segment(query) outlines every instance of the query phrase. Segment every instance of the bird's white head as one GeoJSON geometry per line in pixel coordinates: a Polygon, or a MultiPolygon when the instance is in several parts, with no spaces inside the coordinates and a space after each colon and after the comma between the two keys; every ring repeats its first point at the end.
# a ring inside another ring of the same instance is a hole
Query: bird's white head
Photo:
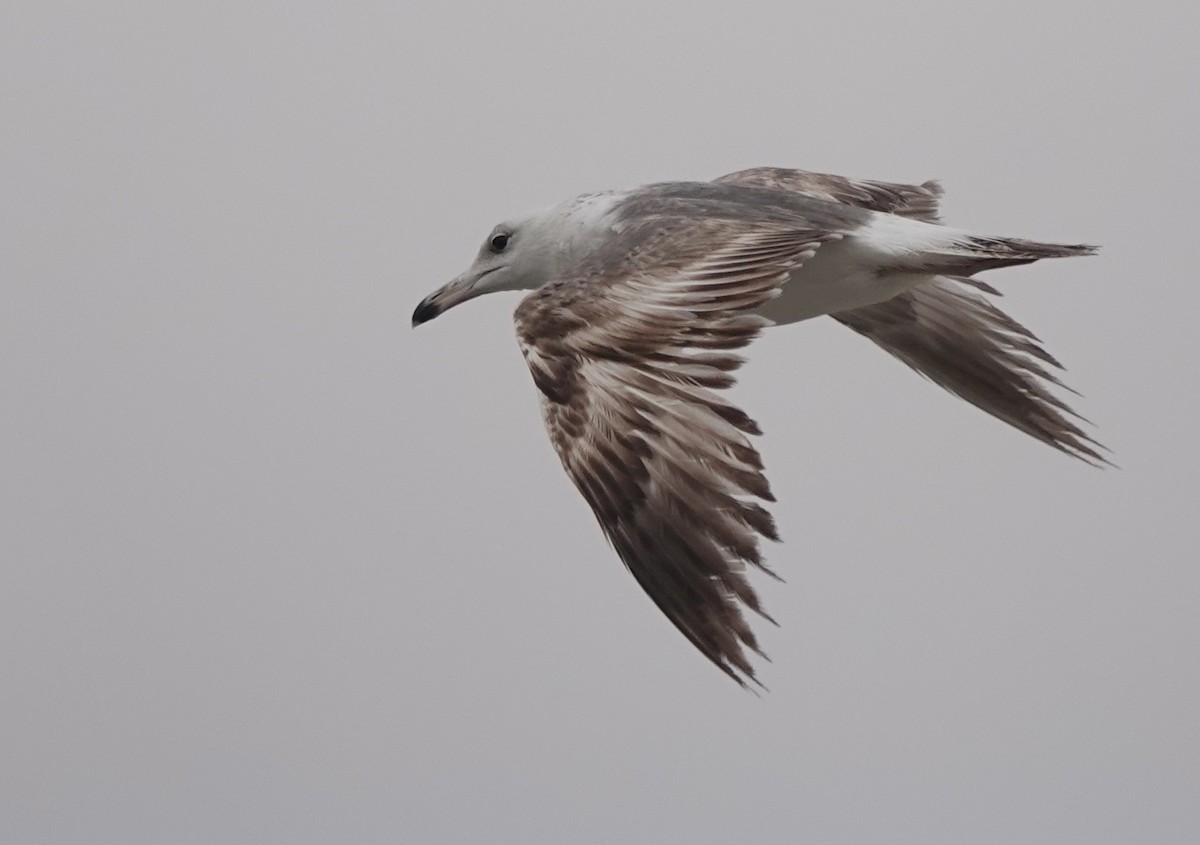
{"type": "Polygon", "coordinates": [[[414,327],[430,320],[456,305],[484,294],[501,291],[531,290],[557,278],[565,270],[582,259],[612,231],[606,216],[619,197],[613,193],[585,195],[558,206],[496,225],[487,236],[471,266],[463,273],[422,300],[413,312],[412,323],[414,327]]]}

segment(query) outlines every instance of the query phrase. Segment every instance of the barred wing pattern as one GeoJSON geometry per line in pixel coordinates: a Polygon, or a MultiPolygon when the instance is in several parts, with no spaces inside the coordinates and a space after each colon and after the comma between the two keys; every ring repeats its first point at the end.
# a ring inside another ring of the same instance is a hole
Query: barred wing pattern
{"type": "Polygon", "coordinates": [[[630,251],[618,270],[594,268],[580,277],[547,285],[525,297],[515,315],[519,343],[539,391],[546,428],[566,471],[585,498],[623,562],[657,606],[702,653],[738,683],[757,682],[747,651],[763,654],[741,608],[745,607],[767,618],[746,575],[747,564],[769,572],[760,553],[759,538],[778,539],[772,518],[759,502],[773,500],[761,460],[747,436],[761,433],[753,420],[716,393],[734,382],[733,373],[743,361],[734,351],[748,344],[769,321],[748,313],[776,294],[780,284],[825,241],[841,233],[784,227],[689,221],[645,240],[646,248],[630,251]]]}

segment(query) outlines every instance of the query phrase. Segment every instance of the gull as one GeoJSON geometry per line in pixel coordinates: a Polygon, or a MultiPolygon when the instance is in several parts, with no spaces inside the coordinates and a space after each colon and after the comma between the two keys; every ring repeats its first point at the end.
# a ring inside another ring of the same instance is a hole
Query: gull
{"type": "Polygon", "coordinates": [[[1094,254],[1096,248],[973,234],[939,224],[939,184],[899,184],[762,166],[732,173],[710,182],[664,182],[629,190],[592,193],[495,226],[466,271],[421,301],[412,315],[414,327],[471,298],[497,291],[530,290],[514,312],[517,339],[540,396],[542,414],[553,448],[622,561],[655,604],[700,652],[740,685],[760,684],[748,651],[765,658],[743,610],[752,611],[771,622],[746,575],[751,566],[778,578],[763,560],[759,538],[779,541],[775,522],[761,503],[774,501],[759,454],[748,438],[761,433],[755,421],[720,395],[744,360],[736,353],[766,328],[829,315],[942,387],[1043,443],[1093,464],[1108,464],[1101,446],[1079,426],[1082,421],[1054,391],[1061,365],[1031,332],[981,295],[999,293],[975,273],[1044,259],[1094,254]]]}

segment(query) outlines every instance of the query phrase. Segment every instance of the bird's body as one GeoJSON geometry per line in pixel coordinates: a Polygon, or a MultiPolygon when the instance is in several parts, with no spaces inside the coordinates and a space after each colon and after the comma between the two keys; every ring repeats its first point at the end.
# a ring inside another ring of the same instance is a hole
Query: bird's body
{"type": "Polygon", "coordinates": [[[1033,335],[978,294],[993,289],[971,277],[982,270],[1092,252],[1092,248],[979,236],[937,225],[938,185],[901,185],[762,167],[707,182],[665,183],[583,196],[494,229],[471,269],[418,305],[414,325],[478,294],[499,290],[532,289],[515,312],[518,340],[542,398],[544,418],[554,447],[624,562],[656,604],[703,653],[738,682],[755,677],[744,649],[759,650],[740,608],[763,612],[744,572],[747,564],[765,569],[757,538],[777,539],[773,521],[759,502],[773,500],[757,453],[746,436],[759,433],[753,421],[719,395],[743,360],[734,353],[765,328],[829,314],[947,389],[1036,438],[1087,461],[1104,462],[1096,443],[1070,419],[1071,411],[1048,387],[1060,384],[1046,366],[1058,366],[1033,335]]]}

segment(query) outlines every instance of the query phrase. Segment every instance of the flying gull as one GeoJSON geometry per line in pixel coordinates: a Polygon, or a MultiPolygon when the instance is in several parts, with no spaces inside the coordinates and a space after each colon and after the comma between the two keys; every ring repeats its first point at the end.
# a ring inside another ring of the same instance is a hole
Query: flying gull
{"type": "Polygon", "coordinates": [[[1031,332],[980,295],[998,293],[974,274],[1042,259],[1093,254],[1095,247],[980,236],[938,224],[939,184],[904,185],[777,168],[753,168],[706,182],[671,182],[585,195],[494,227],[468,270],[424,299],[412,314],[414,327],[473,297],[496,291],[531,290],[514,312],[518,342],[538,389],[551,444],[623,562],[657,606],[705,656],[740,684],[756,680],[748,650],[764,656],[742,611],[746,607],[769,620],[745,574],[749,565],[772,574],[760,554],[759,537],[779,540],[773,519],[760,503],[774,501],[758,453],[747,436],[761,433],[754,421],[720,395],[744,360],[736,353],[766,328],[828,314],[941,386],[1045,444],[1094,464],[1107,463],[1101,446],[1079,426],[1080,418],[1053,392],[1061,366],[1031,332]]]}

